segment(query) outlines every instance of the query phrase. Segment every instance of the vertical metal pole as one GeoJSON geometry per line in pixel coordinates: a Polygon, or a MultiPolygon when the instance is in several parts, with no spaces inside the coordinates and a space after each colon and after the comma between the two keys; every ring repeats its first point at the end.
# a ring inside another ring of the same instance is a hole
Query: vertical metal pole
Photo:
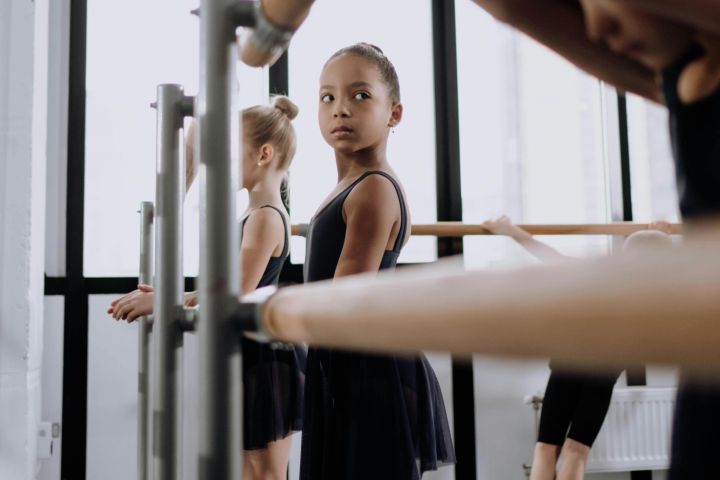
{"type": "MultiPolygon", "coordinates": [[[[138,480],[149,480],[148,445],[150,436],[149,423],[150,400],[149,391],[149,360],[150,338],[150,319],[146,316],[142,316],[139,322],[138,345],[138,472],[138,480]]],[[[140,209],[141,222],[140,237],[140,251],[139,282],[143,284],[152,284],[152,249],[153,237],[152,232],[154,211],[152,202],[142,202],[140,209]]]]}
{"type": "Polygon", "coordinates": [[[238,385],[240,378],[231,379],[231,373],[239,374],[240,365],[237,337],[232,334],[229,318],[239,294],[239,237],[235,211],[235,196],[239,183],[239,169],[231,160],[239,158],[238,138],[239,132],[238,112],[233,89],[235,82],[234,68],[237,57],[235,42],[235,23],[230,11],[231,2],[227,0],[202,0],[200,10],[200,85],[196,111],[199,128],[199,144],[201,195],[201,245],[198,337],[199,341],[200,385],[199,480],[223,480],[240,477],[241,446],[240,437],[241,427],[240,398],[234,398],[229,384],[238,385]]]}
{"type": "Polygon", "coordinates": [[[155,376],[153,384],[153,438],[154,480],[174,480],[180,477],[181,425],[182,365],[182,331],[179,327],[179,309],[182,305],[183,282],[182,269],[182,207],[184,187],[184,170],[181,159],[183,107],[185,99],[182,88],[178,85],[159,85],[157,92],[157,125],[156,254],[156,276],[154,302],[153,336],[155,343],[155,376]]]}

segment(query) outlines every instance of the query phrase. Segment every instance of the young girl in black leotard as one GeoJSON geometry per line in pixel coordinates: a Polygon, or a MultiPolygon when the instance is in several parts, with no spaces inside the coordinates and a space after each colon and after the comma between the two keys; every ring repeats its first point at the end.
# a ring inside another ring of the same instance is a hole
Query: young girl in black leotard
{"type": "MultiPolygon", "coordinates": [[[[576,3],[563,0],[473,0],[502,20],[511,23],[557,51],[579,66],[604,79],[656,101],[665,101],[670,117],[670,133],[675,163],[681,214],[686,222],[720,214],[720,10],[716,2],[700,0],[580,0],[581,11],[576,3]],[[583,22],[591,43],[581,36],[583,22]]],[[[670,480],[717,477],[715,459],[720,449],[720,387],[685,384],[679,388],[673,432],[673,446],[670,480]]]]}
{"type": "MultiPolygon", "coordinates": [[[[410,221],[403,190],[386,158],[386,147],[390,129],[399,123],[402,113],[397,75],[391,63],[379,48],[366,44],[357,44],[338,51],[323,67],[319,97],[319,122],[323,137],[334,150],[338,172],[338,183],[310,222],[304,280],[311,282],[395,267],[400,250],[409,236],[410,221]]],[[[300,478],[310,480],[386,479],[401,480],[419,479],[423,472],[454,461],[449,428],[440,388],[433,370],[424,356],[410,357],[384,356],[314,348],[310,348],[308,355],[305,409],[300,478]]]]}
{"type": "MultiPolygon", "coordinates": [[[[277,284],[282,266],[289,253],[289,220],[281,192],[284,188],[286,173],[295,152],[296,138],[291,121],[297,114],[297,107],[286,97],[275,97],[272,105],[255,106],[242,111],[243,131],[242,186],[249,191],[249,206],[242,219],[241,236],[242,294],[264,286],[277,284]]],[[[281,347],[258,343],[250,339],[242,337],[244,398],[244,452],[243,479],[284,480],[286,476],[292,432],[302,430],[302,407],[306,353],[302,347],[281,347]]],[[[108,312],[116,319],[126,319],[130,322],[141,316],[152,312],[152,287],[140,284],[139,289],[113,302],[108,312]]],[[[188,133],[186,189],[190,186],[194,176],[193,147],[193,125],[188,133]]],[[[185,296],[185,305],[195,305],[197,297],[194,291],[185,296]]]]}
{"type": "MultiPolygon", "coordinates": [[[[546,386],[538,429],[538,436],[532,463],[531,480],[572,480],[584,478],[585,466],[593,444],[604,422],[610,403],[615,383],[621,372],[620,368],[599,373],[586,373],[568,370],[550,361],[551,373],[546,386]],[[556,464],[561,454],[563,458],[560,470],[556,473],[556,464]]],[[[507,216],[482,223],[486,228],[496,235],[505,235],[511,238],[541,261],[547,263],[572,261],[578,259],[562,254],[512,223],[507,216]]],[[[634,233],[627,238],[622,251],[636,252],[658,248],[666,248],[672,245],[669,223],[656,222],[651,225],[651,229],[634,233]]]]}

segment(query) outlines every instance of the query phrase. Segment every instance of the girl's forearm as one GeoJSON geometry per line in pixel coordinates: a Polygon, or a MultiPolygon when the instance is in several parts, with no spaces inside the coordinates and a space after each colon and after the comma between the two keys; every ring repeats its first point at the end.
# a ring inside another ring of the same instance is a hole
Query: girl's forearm
{"type": "Polygon", "coordinates": [[[513,236],[514,239],[525,249],[539,260],[543,262],[549,263],[567,260],[569,258],[548,245],[535,239],[535,238],[528,234],[515,238],[517,237],[513,236]]]}

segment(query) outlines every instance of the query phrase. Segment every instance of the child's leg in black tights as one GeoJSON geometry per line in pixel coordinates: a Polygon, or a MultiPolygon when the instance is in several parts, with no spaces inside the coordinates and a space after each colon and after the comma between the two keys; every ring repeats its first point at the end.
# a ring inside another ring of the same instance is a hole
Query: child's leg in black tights
{"type": "Polygon", "coordinates": [[[587,376],[579,396],[577,406],[572,418],[568,437],[591,448],[604,422],[610,403],[615,383],[619,374],[613,373],[607,376],[587,376]]]}
{"type": "Polygon", "coordinates": [[[538,442],[559,446],[563,445],[584,384],[584,377],[571,373],[559,372],[553,370],[549,378],[545,392],[541,414],[538,437],[538,442]]]}
{"type": "Polygon", "coordinates": [[[551,480],[555,478],[555,468],[560,449],[564,442],[578,398],[581,392],[582,380],[577,375],[566,373],[553,369],[546,387],[541,414],[538,436],[538,441],[535,448],[532,465],[531,480],[551,480]]]}
{"type": "Polygon", "coordinates": [[[557,480],[583,480],[586,464],[590,453],[590,449],[604,421],[610,402],[614,385],[618,375],[614,373],[609,375],[601,376],[584,375],[583,385],[571,420],[571,426],[561,452],[562,464],[557,476],[557,480]]]}

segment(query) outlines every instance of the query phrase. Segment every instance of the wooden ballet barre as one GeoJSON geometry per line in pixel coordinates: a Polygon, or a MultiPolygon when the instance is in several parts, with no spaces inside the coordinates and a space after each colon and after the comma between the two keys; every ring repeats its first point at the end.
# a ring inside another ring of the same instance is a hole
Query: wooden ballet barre
{"type": "MultiPolygon", "coordinates": [[[[620,222],[607,224],[520,224],[519,227],[533,235],[619,235],[626,236],[638,231],[651,229],[651,225],[644,223],[620,222]]],[[[456,237],[475,235],[494,235],[481,224],[465,224],[461,222],[440,222],[432,224],[413,224],[410,233],[415,236],[456,237]]],[[[292,235],[305,236],[308,228],[307,224],[292,225],[292,235]]],[[[671,224],[671,234],[682,234],[682,224],[671,224]]]]}
{"type": "Polygon", "coordinates": [[[413,352],[421,350],[447,351],[462,354],[480,353],[521,357],[551,357],[567,363],[588,367],[642,363],[679,364],[691,371],[720,378],[720,234],[719,230],[701,235],[687,234],[683,246],[661,251],[499,272],[450,270],[443,264],[374,275],[365,275],[281,289],[261,307],[260,324],[268,336],[282,341],[340,348],[394,352],[413,352]]]}

